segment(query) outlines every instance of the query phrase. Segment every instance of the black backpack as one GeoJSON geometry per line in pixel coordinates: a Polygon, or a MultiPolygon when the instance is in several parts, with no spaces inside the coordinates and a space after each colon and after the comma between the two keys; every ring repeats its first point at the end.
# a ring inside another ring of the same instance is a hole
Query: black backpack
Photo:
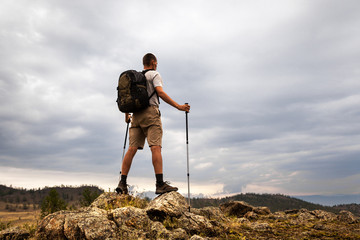
{"type": "Polygon", "coordinates": [[[149,106],[149,99],[156,93],[155,89],[149,98],[147,88],[147,81],[145,75],[145,73],[150,70],[145,70],[141,72],[134,70],[128,70],[122,73],[121,73],[118,81],[118,85],[117,90],[118,96],[116,101],[118,106],[119,110],[124,113],[131,113],[141,111],[149,106]]]}

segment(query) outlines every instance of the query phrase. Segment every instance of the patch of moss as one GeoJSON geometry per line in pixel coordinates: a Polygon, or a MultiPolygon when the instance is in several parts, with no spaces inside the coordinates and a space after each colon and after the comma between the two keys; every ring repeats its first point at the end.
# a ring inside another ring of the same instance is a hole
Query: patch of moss
{"type": "Polygon", "coordinates": [[[166,229],[171,229],[169,230],[175,229],[179,227],[179,224],[177,219],[169,216],[168,216],[163,220],[163,224],[166,229]]]}
{"type": "Polygon", "coordinates": [[[105,203],[105,207],[104,209],[108,211],[111,210],[118,208],[127,207],[131,206],[134,207],[142,209],[146,208],[146,207],[148,204],[148,200],[146,199],[141,198],[137,196],[136,197],[129,195],[121,195],[117,197],[117,198],[110,202],[105,203]]]}

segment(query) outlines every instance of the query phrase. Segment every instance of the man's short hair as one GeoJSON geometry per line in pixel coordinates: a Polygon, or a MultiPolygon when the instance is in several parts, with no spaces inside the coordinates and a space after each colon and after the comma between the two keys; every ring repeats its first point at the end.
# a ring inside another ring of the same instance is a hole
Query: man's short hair
{"type": "Polygon", "coordinates": [[[150,53],[147,53],[143,58],[143,65],[146,66],[150,66],[152,61],[155,60],[153,61],[157,61],[157,60],[154,54],[150,53]]]}

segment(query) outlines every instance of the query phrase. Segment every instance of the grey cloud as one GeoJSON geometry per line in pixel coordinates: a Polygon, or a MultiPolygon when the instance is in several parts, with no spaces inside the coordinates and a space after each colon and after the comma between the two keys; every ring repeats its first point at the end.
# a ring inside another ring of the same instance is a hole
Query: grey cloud
{"type": "MultiPolygon", "coordinates": [[[[155,52],[159,61],[159,70],[164,79],[164,90],[179,103],[188,102],[193,106],[189,115],[190,135],[190,149],[192,177],[195,182],[214,182],[224,184],[224,191],[231,193],[262,185],[287,192],[320,192],[321,188],[342,194],[342,186],[359,182],[356,165],[359,119],[358,103],[359,97],[357,64],[359,56],[359,36],[355,30],[359,22],[357,1],[321,1],[269,2],[265,1],[243,2],[193,2],[189,5],[157,1],[153,4],[117,1],[101,2],[78,1],[74,2],[54,2],[38,1],[34,3],[4,1],[0,16],[1,21],[0,100],[0,162],[2,166],[76,172],[97,172],[118,174],[126,124],[115,106],[115,85],[120,72],[129,68],[141,69],[141,56],[147,52],[155,52]],[[330,189],[323,184],[335,179],[340,183],[330,189]],[[311,181],[317,182],[312,187],[308,186],[311,181]]],[[[161,108],[165,130],[163,152],[166,175],[177,181],[183,181],[186,167],[185,142],[185,114],[162,103],[161,108]]],[[[137,154],[132,177],[153,177],[149,149],[137,154]]]]}

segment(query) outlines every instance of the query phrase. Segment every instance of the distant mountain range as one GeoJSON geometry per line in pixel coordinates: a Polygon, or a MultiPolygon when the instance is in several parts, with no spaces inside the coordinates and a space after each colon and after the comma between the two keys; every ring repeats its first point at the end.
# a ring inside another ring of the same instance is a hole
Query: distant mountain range
{"type": "Polygon", "coordinates": [[[313,203],[320,204],[326,206],[330,206],[348,204],[360,204],[360,194],[356,194],[358,195],[326,195],[328,196],[320,195],[300,196],[295,196],[293,197],[297,198],[313,203]]]}
{"type": "Polygon", "coordinates": [[[218,206],[223,203],[231,201],[243,201],[248,203],[254,206],[265,206],[269,208],[273,212],[304,208],[310,210],[323,210],[329,212],[339,213],[341,210],[345,210],[350,211],[356,215],[360,217],[360,204],[341,204],[334,206],[326,206],[319,204],[314,203],[303,200],[298,197],[292,197],[280,194],[261,194],[248,193],[244,194],[240,194],[228,197],[220,198],[191,198],[191,206],[196,208],[200,208],[208,206],[218,206]]]}

